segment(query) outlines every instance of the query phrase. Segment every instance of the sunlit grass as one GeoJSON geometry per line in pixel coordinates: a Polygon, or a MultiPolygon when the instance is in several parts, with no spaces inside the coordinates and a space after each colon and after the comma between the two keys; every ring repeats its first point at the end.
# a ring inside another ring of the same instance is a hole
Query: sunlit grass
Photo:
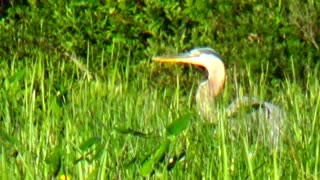
{"type": "MultiPolygon", "coordinates": [[[[8,51],[0,62],[0,179],[62,179],[66,177],[73,179],[138,179],[142,177],[141,168],[163,144],[170,141],[165,157],[154,165],[150,176],[161,179],[297,179],[315,179],[319,178],[320,114],[320,98],[319,65],[305,69],[307,76],[298,78],[301,58],[294,55],[286,57],[301,46],[306,47],[309,41],[317,47],[312,28],[304,29],[302,16],[296,16],[297,24],[305,37],[300,39],[292,35],[296,31],[289,31],[290,26],[280,25],[289,29],[280,29],[278,33],[266,35],[270,27],[274,27],[272,13],[276,15],[276,24],[281,22],[283,4],[279,3],[277,11],[262,11],[264,5],[256,6],[256,14],[263,14],[271,22],[270,26],[251,14],[245,17],[236,10],[236,22],[222,15],[230,16],[231,3],[221,2],[220,6],[227,9],[216,20],[211,18],[208,25],[194,19],[187,23],[182,23],[180,29],[194,29],[173,32],[170,24],[165,31],[161,32],[162,26],[153,23],[149,26],[143,26],[137,31],[128,32],[131,41],[119,36],[133,20],[121,14],[121,9],[111,10],[118,13],[110,31],[105,31],[105,22],[96,22],[91,18],[89,24],[98,31],[91,31],[78,16],[80,12],[83,18],[97,15],[97,19],[104,21],[105,14],[112,13],[107,4],[94,10],[86,3],[75,5],[63,5],[62,10],[56,9],[55,16],[61,16],[61,12],[69,15],[55,19],[62,30],[46,31],[54,27],[43,19],[37,23],[39,15],[29,15],[22,11],[12,15],[11,20],[1,20],[1,31],[5,41],[1,53],[8,51]],[[189,66],[188,73],[182,74],[177,65],[160,65],[142,57],[149,57],[168,48],[167,43],[174,47],[173,52],[194,45],[201,45],[206,42],[214,43],[217,51],[224,53],[228,70],[228,78],[224,92],[216,100],[216,110],[213,115],[217,120],[218,124],[214,126],[208,123],[198,113],[194,97],[200,76],[196,69],[189,66]],[[226,114],[226,109],[235,97],[252,96],[276,104],[285,112],[285,116],[280,148],[274,151],[269,148],[267,136],[257,137],[245,130],[252,125],[246,122],[245,110],[241,112],[238,119],[229,119],[226,114]],[[250,62],[256,64],[278,55],[279,64],[286,68],[286,79],[269,82],[274,60],[269,63],[262,63],[261,68],[250,66],[245,58],[252,55],[250,62]],[[187,114],[191,114],[192,120],[186,129],[174,136],[169,136],[167,130],[168,125],[187,114]],[[50,42],[51,35],[64,47],[73,52],[79,52],[85,43],[85,58],[80,55],[72,61],[71,56],[66,56],[62,47],[51,47],[50,42]],[[143,52],[138,44],[131,48],[139,47],[141,52],[137,53],[127,49],[136,41],[135,32],[153,37],[140,40],[148,43],[148,49],[143,52]],[[250,21],[257,21],[250,27],[257,39],[247,41],[247,24],[238,22],[250,21]],[[185,156],[168,171],[169,160],[184,154],[185,156]],[[41,36],[34,27],[29,24],[41,26],[41,36]],[[257,74],[251,69],[261,69],[261,73],[257,74]],[[117,35],[112,34],[116,29],[122,29],[117,35]],[[238,68],[239,63],[247,65],[242,69],[238,68]],[[234,24],[238,24],[239,29],[232,29],[234,24]],[[84,66],[92,78],[79,65],[84,66]],[[81,8],[89,8],[82,14],[81,8]],[[231,58],[236,65],[232,68],[231,58]],[[10,24],[23,24],[16,27],[10,24]],[[93,38],[86,43],[88,37],[93,38]],[[279,41],[274,40],[278,35],[279,41]],[[33,42],[37,38],[41,40],[33,42]]],[[[141,25],[142,14],[139,18],[134,18],[135,22],[141,25]]],[[[302,62],[314,62],[311,55],[302,62]]],[[[161,16],[157,23],[168,22],[161,16]]],[[[154,11],[155,6],[150,5],[148,12],[154,11]]],[[[196,9],[191,6],[190,13],[197,13],[196,9]]],[[[250,9],[251,4],[239,2],[242,4],[250,9]]],[[[317,26],[308,21],[310,27],[317,26]]],[[[177,6],[174,2],[172,7],[176,10],[177,6]]],[[[130,3],[122,2],[124,7],[130,3]]],[[[218,9],[214,13],[221,13],[218,9]]],[[[148,17],[148,22],[153,20],[148,17]]]]}
{"type": "Polygon", "coordinates": [[[217,179],[231,177],[238,178],[274,178],[289,177],[314,178],[319,176],[319,134],[319,109],[320,103],[319,92],[320,88],[316,70],[310,73],[303,88],[290,77],[281,84],[271,96],[266,92],[271,88],[265,86],[264,73],[260,78],[253,77],[247,68],[248,77],[239,76],[236,81],[240,84],[235,87],[230,78],[227,84],[225,93],[217,100],[218,107],[216,116],[220,122],[215,128],[209,125],[198,115],[193,96],[193,89],[187,95],[180,90],[184,86],[178,77],[172,77],[176,83],[169,87],[151,86],[153,82],[150,73],[161,67],[153,64],[146,64],[150,69],[140,69],[146,75],[135,78],[130,78],[130,67],[123,71],[116,66],[106,68],[106,79],[101,78],[99,73],[95,74],[96,78],[92,80],[87,80],[71,61],[64,61],[57,68],[53,67],[40,52],[39,56],[29,60],[27,65],[13,61],[0,70],[3,81],[1,88],[1,101],[3,102],[1,110],[1,140],[2,144],[0,169],[2,173],[2,178],[25,178],[29,179],[38,178],[61,177],[65,175],[74,179],[103,178],[115,178],[120,179],[140,176],[140,169],[145,158],[152,154],[167,138],[165,133],[167,125],[177,118],[187,113],[192,113],[194,117],[188,128],[174,139],[165,158],[171,157],[185,152],[187,156],[170,171],[166,170],[166,162],[160,163],[155,169],[154,176],[161,178],[175,177],[180,178],[213,177],[217,179]],[[275,103],[285,110],[287,116],[285,120],[286,128],[284,132],[281,150],[273,153],[265,146],[266,142],[252,144],[248,140],[248,135],[242,128],[234,134],[224,110],[235,96],[255,96],[275,103]],[[120,125],[144,133],[151,134],[150,138],[123,134],[115,132],[115,127],[120,125]],[[101,139],[89,153],[81,151],[81,144],[93,137],[100,137],[101,139]],[[57,155],[60,159],[61,165],[54,165],[48,160],[60,147],[61,153],[57,155]],[[67,66],[74,66],[75,77],[62,75],[62,69],[67,66]],[[94,157],[98,148],[102,152],[94,157]],[[55,72],[47,69],[56,68],[55,72]]]}

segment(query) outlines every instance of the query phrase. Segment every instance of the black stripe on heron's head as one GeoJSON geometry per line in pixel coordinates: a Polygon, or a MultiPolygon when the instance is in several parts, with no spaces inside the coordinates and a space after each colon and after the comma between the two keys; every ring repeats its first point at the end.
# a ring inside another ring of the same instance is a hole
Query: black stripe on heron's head
{"type": "Polygon", "coordinates": [[[195,48],[190,51],[191,53],[195,53],[195,54],[199,53],[199,55],[204,54],[212,55],[218,58],[222,61],[223,61],[221,57],[214,49],[207,47],[203,47],[199,48],[195,48]]]}

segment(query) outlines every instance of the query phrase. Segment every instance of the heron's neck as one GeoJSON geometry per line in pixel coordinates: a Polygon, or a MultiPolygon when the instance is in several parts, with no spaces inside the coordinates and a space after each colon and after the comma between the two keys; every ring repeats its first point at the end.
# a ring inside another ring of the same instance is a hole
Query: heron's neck
{"type": "Polygon", "coordinates": [[[221,91],[223,90],[226,76],[225,69],[225,68],[222,62],[218,62],[213,65],[214,66],[207,67],[208,73],[209,73],[208,80],[208,87],[210,95],[214,97],[218,96],[221,91]]]}

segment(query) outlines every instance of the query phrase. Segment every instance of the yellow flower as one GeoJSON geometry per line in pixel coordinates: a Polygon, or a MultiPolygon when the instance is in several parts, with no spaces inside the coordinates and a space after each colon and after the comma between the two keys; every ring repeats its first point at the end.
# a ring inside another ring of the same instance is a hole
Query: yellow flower
{"type": "Polygon", "coordinates": [[[59,179],[60,180],[71,180],[71,177],[67,175],[61,175],[59,179]]]}

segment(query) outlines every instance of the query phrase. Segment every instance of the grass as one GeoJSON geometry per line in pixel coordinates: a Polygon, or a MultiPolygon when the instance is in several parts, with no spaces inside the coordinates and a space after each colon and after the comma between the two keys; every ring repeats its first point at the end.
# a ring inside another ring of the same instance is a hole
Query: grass
{"type": "Polygon", "coordinates": [[[214,2],[184,6],[176,2],[160,3],[152,0],[146,7],[143,0],[139,6],[126,1],[119,3],[111,1],[102,5],[94,1],[59,4],[50,2],[11,8],[7,19],[2,19],[0,28],[2,41],[0,45],[0,179],[58,179],[67,176],[73,179],[129,179],[147,177],[162,179],[258,179],[315,179],[319,178],[320,114],[320,94],[317,32],[317,3],[300,4],[305,8],[280,1],[276,2],[263,1],[258,7],[254,2],[214,2]],[[198,68],[176,65],[160,65],[150,61],[151,57],[160,51],[172,51],[214,43],[228,67],[228,78],[224,92],[216,101],[216,110],[213,115],[218,121],[217,126],[210,125],[199,115],[195,103],[195,92],[202,77],[198,68]],[[238,96],[253,96],[276,104],[286,112],[280,151],[271,151],[268,147],[267,136],[258,137],[246,131],[245,108],[235,120],[226,118],[226,107],[238,96]],[[207,5],[214,9],[208,18],[207,5]],[[288,22],[297,27],[299,34],[288,22]],[[282,70],[279,76],[273,73],[282,70]],[[279,7],[275,12],[271,7],[279,7]],[[168,165],[174,165],[169,171],[168,165]],[[297,16],[304,13],[308,16],[297,16]]]}
{"type": "MultiPolygon", "coordinates": [[[[160,163],[155,168],[154,176],[161,179],[177,178],[213,177],[218,179],[230,177],[242,179],[247,178],[272,178],[277,179],[286,177],[315,178],[319,176],[319,134],[319,105],[320,107],[318,72],[313,70],[308,77],[304,88],[289,78],[278,87],[274,97],[268,96],[267,91],[269,87],[265,86],[263,80],[264,73],[256,79],[249,71],[249,79],[240,76],[236,81],[249,83],[249,87],[239,85],[237,90],[229,78],[225,92],[217,101],[218,107],[215,115],[220,121],[218,126],[212,127],[204,122],[198,115],[194,105],[193,90],[186,94],[182,91],[183,85],[177,77],[176,84],[166,88],[160,84],[152,86],[153,80],[150,71],[156,71],[162,67],[154,63],[143,64],[149,68],[135,67],[142,71],[144,75],[137,78],[130,78],[131,67],[121,71],[117,66],[101,69],[109,75],[103,79],[97,72],[94,80],[88,80],[72,61],[63,61],[55,68],[47,59],[46,55],[39,52],[38,56],[28,59],[24,62],[13,60],[7,63],[2,63],[1,76],[3,80],[0,91],[2,104],[1,111],[1,166],[2,178],[27,179],[57,177],[66,174],[74,179],[114,178],[119,179],[137,177],[141,177],[140,170],[144,159],[154,152],[167,139],[165,129],[173,120],[187,113],[193,114],[193,119],[187,129],[172,139],[166,157],[167,158],[186,152],[185,160],[180,162],[170,171],[166,170],[166,162],[160,163]],[[224,109],[235,95],[234,91],[270,100],[280,106],[287,112],[286,125],[282,151],[272,153],[261,143],[250,143],[246,132],[241,129],[236,138],[230,129],[229,122],[225,115],[224,109]],[[114,131],[117,126],[151,135],[147,137],[125,134],[114,131]],[[64,76],[64,68],[73,66],[73,76],[64,76]],[[259,78],[261,82],[254,81],[259,78]]],[[[86,63],[90,70],[90,63],[93,59],[88,58],[86,63]]]]}

